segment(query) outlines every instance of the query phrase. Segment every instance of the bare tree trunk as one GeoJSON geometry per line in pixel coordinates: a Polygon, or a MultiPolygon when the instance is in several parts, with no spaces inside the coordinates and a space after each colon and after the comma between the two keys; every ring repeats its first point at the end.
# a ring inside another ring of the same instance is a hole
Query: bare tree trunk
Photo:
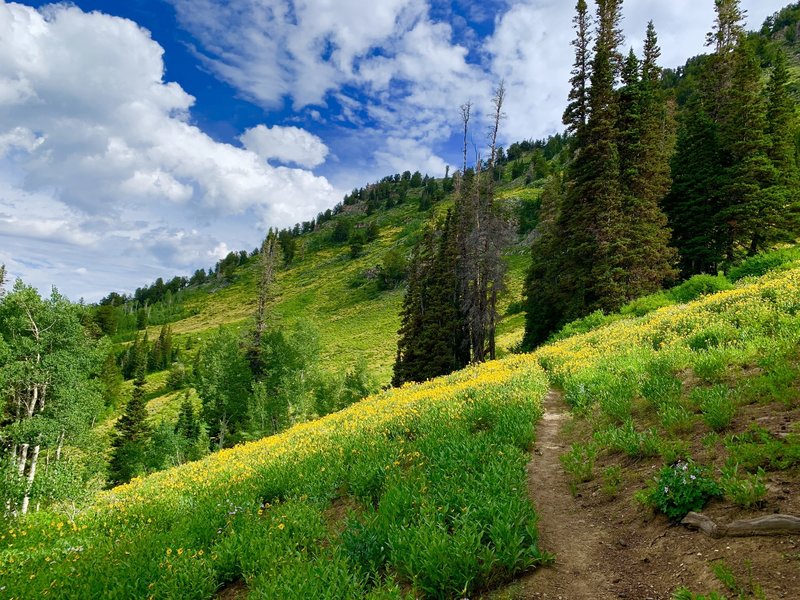
{"type": "Polygon", "coordinates": [[[462,176],[466,172],[467,166],[467,151],[468,129],[472,103],[469,101],[460,107],[461,109],[464,130],[463,139],[463,159],[462,176]]]}
{"type": "Polygon", "coordinates": [[[30,499],[30,495],[35,479],[37,463],[40,450],[40,446],[38,443],[34,448],[30,463],[27,480],[25,496],[24,496],[21,509],[22,514],[26,514],[28,510],[30,499]]]}
{"type": "Polygon", "coordinates": [[[25,443],[20,446],[20,456],[18,460],[18,472],[21,477],[24,473],[27,462],[27,456],[29,448],[29,444],[25,443]]]}
{"type": "Polygon", "coordinates": [[[502,111],[502,107],[504,102],[506,92],[504,82],[502,79],[496,90],[492,101],[495,108],[495,113],[492,128],[490,132],[491,144],[491,149],[489,166],[490,173],[494,168],[497,156],[497,138],[499,130],[500,122],[505,116],[502,111]]]}
{"type": "Polygon", "coordinates": [[[271,230],[262,244],[261,251],[261,276],[259,286],[258,306],[257,306],[255,330],[254,343],[255,350],[257,353],[260,346],[261,339],[266,328],[266,309],[275,273],[275,263],[277,259],[277,239],[271,230]]]}

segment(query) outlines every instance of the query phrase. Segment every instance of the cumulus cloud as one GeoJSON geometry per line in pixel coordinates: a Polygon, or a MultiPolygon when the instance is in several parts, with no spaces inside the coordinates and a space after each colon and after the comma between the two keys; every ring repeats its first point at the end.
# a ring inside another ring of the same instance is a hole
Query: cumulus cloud
{"type": "MultiPolygon", "coordinates": [[[[458,106],[465,100],[491,97],[491,77],[469,59],[470,48],[456,41],[452,24],[432,18],[432,7],[425,0],[388,0],[373,4],[368,11],[361,0],[290,2],[286,0],[243,0],[235,5],[214,0],[172,0],[180,22],[200,41],[205,62],[216,75],[237,88],[244,95],[268,109],[280,107],[287,101],[312,121],[319,121],[319,107],[324,107],[330,118],[343,126],[332,134],[347,140],[343,145],[361,148],[377,141],[371,165],[374,177],[380,167],[395,164],[438,169],[446,162],[435,150],[459,127],[458,106]]],[[[255,148],[250,140],[242,138],[247,148],[255,148]]],[[[435,7],[434,13],[451,14],[435,7]]]]}
{"type": "Polygon", "coordinates": [[[266,160],[275,159],[282,163],[291,163],[309,168],[316,167],[324,162],[329,151],[327,147],[319,137],[305,130],[292,126],[288,127],[259,125],[245,131],[239,138],[246,148],[266,160]]]}
{"type": "MultiPolygon", "coordinates": [[[[51,5],[40,10],[0,0],[0,215],[0,233],[5,237],[24,238],[94,249],[96,261],[110,260],[104,246],[111,244],[150,253],[153,269],[170,270],[193,259],[207,261],[209,251],[218,246],[222,232],[233,233],[227,244],[253,244],[268,225],[289,225],[334,204],[341,194],[325,179],[302,169],[271,166],[255,151],[215,141],[191,122],[190,114],[195,99],[174,82],[164,81],[163,49],[144,30],[131,21],[99,13],[86,13],[71,5],[51,5]],[[195,236],[182,234],[183,228],[207,228],[207,232],[195,236]]],[[[326,156],[320,139],[290,129],[302,146],[292,160],[300,166],[318,165],[326,156]]],[[[75,273],[75,266],[65,268],[65,273],[75,273]]]]}
{"type": "MultiPolygon", "coordinates": [[[[482,2],[428,0],[391,0],[373,5],[365,12],[361,0],[345,0],[333,4],[325,0],[242,0],[234,4],[217,0],[172,0],[181,23],[199,39],[207,64],[217,75],[266,108],[281,107],[287,101],[313,121],[320,105],[339,112],[332,119],[349,126],[336,133],[358,148],[381,133],[372,168],[418,160],[418,168],[426,167],[428,154],[448,154],[437,152],[459,127],[458,105],[469,99],[475,103],[475,144],[481,145],[492,88],[503,78],[508,90],[506,110],[508,118],[501,132],[504,143],[559,132],[573,53],[570,45],[574,3],[563,0],[489,0],[482,2]],[[479,36],[469,23],[493,24],[492,34],[479,36]]],[[[626,3],[624,26],[629,46],[639,49],[648,19],[653,19],[661,35],[664,65],[677,66],[704,49],[705,34],[713,20],[713,2],[641,0],[626,3]]],[[[753,27],[784,4],[786,0],[743,0],[753,27]]]]}

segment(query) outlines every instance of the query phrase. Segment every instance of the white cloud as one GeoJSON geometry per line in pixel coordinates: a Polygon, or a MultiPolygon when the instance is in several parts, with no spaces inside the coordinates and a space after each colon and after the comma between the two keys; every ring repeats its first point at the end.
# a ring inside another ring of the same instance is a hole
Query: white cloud
{"type": "MultiPolygon", "coordinates": [[[[64,247],[82,247],[85,257],[71,266],[62,264],[65,275],[86,264],[87,253],[100,264],[141,251],[153,258],[139,272],[170,271],[193,260],[205,262],[224,234],[227,244],[246,246],[257,241],[269,225],[290,225],[332,205],[342,196],[328,181],[305,170],[273,167],[252,151],[215,141],[191,122],[189,114],[195,100],[176,83],[164,81],[163,49],[132,21],[81,10],[66,4],[48,6],[40,10],[0,0],[0,234],[20,245],[24,238],[59,245],[61,258],[72,256],[64,247]],[[182,233],[195,227],[204,230],[196,235],[182,233]]],[[[309,165],[324,160],[322,140],[296,137],[306,145],[298,150],[296,164],[309,165]]],[[[35,269],[17,261],[27,279],[35,269]]],[[[92,264],[91,273],[104,273],[102,266],[92,264]]],[[[60,264],[64,261],[42,261],[38,264],[60,264]]]]}
{"type": "Polygon", "coordinates": [[[324,163],[329,151],[327,147],[320,138],[305,130],[295,127],[288,127],[259,125],[245,131],[239,139],[247,149],[255,153],[265,160],[277,159],[280,163],[291,163],[308,168],[312,168],[324,163]]]}
{"type": "MultiPolygon", "coordinates": [[[[458,106],[468,99],[489,101],[492,79],[468,59],[468,48],[455,42],[451,24],[432,20],[428,3],[423,0],[387,0],[372,4],[366,11],[362,0],[344,0],[334,3],[323,0],[243,0],[235,5],[214,0],[173,0],[180,22],[200,40],[205,58],[213,72],[266,109],[281,107],[288,98],[296,111],[304,111],[312,122],[320,119],[319,107],[325,107],[331,120],[345,125],[333,134],[348,140],[340,146],[369,149],[372,177],[384,174],[377,169],[396,164],[422,169],[439,169],[446,162],[435,150],[459,127],[458,106]]],[[[248,148],[255,149],[254,141],[242,138],[248,148]]],[[[258,151],[268,157],[269,151],[258,151]]]]}

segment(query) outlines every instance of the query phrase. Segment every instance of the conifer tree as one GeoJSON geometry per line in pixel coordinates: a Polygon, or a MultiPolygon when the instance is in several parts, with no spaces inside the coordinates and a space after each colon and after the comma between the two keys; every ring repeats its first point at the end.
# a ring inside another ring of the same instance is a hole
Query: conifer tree
{"type": "Polygon", "coordinates": [[[736,260],[739,252],[745,248],[750,255],[764,248],[767,241],[772,237],[774,226],[761,218],[777,214],[781,208],[769,205],[777,198],[764,192],[777,177],[773,165],[768,156],[769,142],[766,132],[766,111],[761,80],[761,70],[753,49],[742,37],[733,52],[733,66],[731,86],[721,104],[720,119],[720,138],[728,165],[725,175],[726,180],[720,189],[721,209],[718,218],[725,226],[725,258],[730,263],[736,260]]]}
{"type": "Polygon", "coordinates": [[[670,234],[661,204],[670,187],[669,159],[673,146],[673,124],[672,115],[661,88],[661,70],[657,63],[660,54],[654,25],[649,22],[644,47],[644,58],[641,65],[632,50],[624,64],[622,76],[624,86],[620,91],[620,141],[618,145],[620,154],[620,179],[623,196],[623,212],[625,244],[622,249],[622,263],[625,270],[625,296],[627,300],[658,291],[665,281],[676,276],[677,253],[670,245],[670,234]]]}
{"type": "Polygon", "coordinates": [[[188,390],[181,404],[178,419],[175,428],[175,433],[179,435],[186,440],[192,442],[197,441],[200,435],[200,424],[193,405],[190,399],[188,390]]]}
{"type": "Polygon", "coordinates": [[[683,115],[676,156],[673,161],[674,183],[664,205],[674,234],[674,243],[680,253],[682,273],[687,276],[703,272],[715,273],[724,262],[732,263],[745,252],[752,254],[768,245],[777,235],[785,201],[773,186],[780,177],[770,157],[771,146],[759,65],[744,34],[743,13],[738,0],[717,0],[714,29],[708,36],[708,45],[714,47],[714,53],[703,64],[698,85],[683,115]]]}
{"type": "Polygon", "coordinates": [[[433,245],[433,233],[428,230],[414,249],[408,269],[407,285],[401,310],[401,324],[398,334],[398,344],[393,373],[392,385],[399,386],[406,382],[419,380],[425,359],[420,341],[423,334],[423,312],[425,308],[424,299],[426,270],[433,245]]]}
{"type": "Polygon", "coordinates": [[[457,277],[458,259],[458,249],[454,219],[449,211],[440,227],[427,232],[415,250],[409,270],[408,285],[402,309],[396,362],[394,367],[393,386],[410,381],[421,381],[449,373],[465,366],[470,361],[470,350],[466,322],[460,307],[459,282],[457,277]]]}
{"type": "Polygon", "coordinates": [[[717,217],[719,206],[718,190],[722,180],[724,171],[717,127],[713,119],[706,98],[696,93],[684,109],[678,134],[675,154],[672,160],[673,183],[663,205],[672,233],[672,244],[678,250],[680,271],[686,277],[699,273],[716,273],[724,255],[722,226],[717,217]]]}
{"type": "Polygon", "coordinates": [[[618,49],[622,39],[619,23],[621,18],[621,0],[600,0],[597,4],[597,31],[589,95],[590,116],[585,129],[583,142],[569,167],[567,188],[557,227],[566,247],[561,259],[560,272],[570,273],[570,288],[565,296],[571,299],[563,309],[562,321],[567,321],[597,309],[609,310],[618,307],[625,299],[625,276],[622,252],[624,245],[623,197],[620,179],[620,158],[618,148],[618,98],[615,88],[621,60],[618,49]]]}
{"type": "Polygon", "coordinates": [[[137,364],[135,368],[135,377],[132,395],[126,406],[122,415],[116,422],[112,439],[112,451],[109,469],[109,482],[114,485],[124,483],[145,471],[151,430],[147,422],[147,413],[144,388],[147,356],[143,353],[139,353],[137,357],[137,364]]]}
{"type": "Polygon", "coordinates": [[[778,51],[774,63],[770,80],[767,87],[767,126],[766,131],[769,142],[768,155],[775,169],[774,178],[766,192],[768,196],[768,208],[763,216],[764,220],[772,226],[773,234],[765,241],[794,240],[800,228],[800,178],[798,171],[796,138],[797,128],[794,103],[790,90],[790,79],[785,53],[778,51]]]}
{"type": "Polygon", "coordinates": [[[567,299],[559,296],[560,292],[571,287],[565,279],[571,274],[560,271],[558,258],[562,249],[562,242],[559,237],[557,227],[564,194],[564,179],[562,173],[555,173],[548,179],[540,197],[541,205],[539,215],[538,234],[531,247],[531,264],[527,273],[524,290],[525,300],[525,331],[522,343],[523,348],[531,349],[542,343],[562,324],[563,314],[561,308],[567,299]]]}
{"type": "Polygon", "coordinates": [[[567,132],[574,135],[577,143],[581,144],[582,133],[588,119],[589,108],[588,103],[588,88],[591,71],[591,17],[586,0],[578,0],[576,7],[576,16],[572,19],[577,36],[572,42],[575,52],[575,60],[571,74],[570,84],[571,88],[568,98],[568,104],[563,116],[563,122],[567,128],[567,132]]]}

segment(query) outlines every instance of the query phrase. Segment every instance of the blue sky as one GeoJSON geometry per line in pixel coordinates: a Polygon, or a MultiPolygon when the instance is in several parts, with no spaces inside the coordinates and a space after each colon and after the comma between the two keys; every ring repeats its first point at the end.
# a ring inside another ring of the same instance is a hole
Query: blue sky
{"type": "MultiPolygon", "coordinates": [[[[503,78],[508,90],[502,142],[542,137],[560,130],[572,54],[572,0],[375,0],[369,4],[361,0],[81,0],[68,4],[0,2],[0,259],[13,275],[46,290],[53,284],[73,299],[97,300],[111,291],[128,292],[155,279],[208,267],[229,251],[256,247],[269,226],[284,226],[308,219],[339,201],[345,192],[388,174],[410,169],[441,176],[448,164],[458,164],[458,105],[470,99],[476,107],[474,142],[482,146],[492,88],[503,78]]],[[[713,19],[713,0],[626,0],[624,28],[630,45],[638,50],[648,18],[653,19],[660,36],[664,66],[677,66],[700,51],[713,19]]],[[[753,29],[789,0],[743,0],[753,29]]]]}

